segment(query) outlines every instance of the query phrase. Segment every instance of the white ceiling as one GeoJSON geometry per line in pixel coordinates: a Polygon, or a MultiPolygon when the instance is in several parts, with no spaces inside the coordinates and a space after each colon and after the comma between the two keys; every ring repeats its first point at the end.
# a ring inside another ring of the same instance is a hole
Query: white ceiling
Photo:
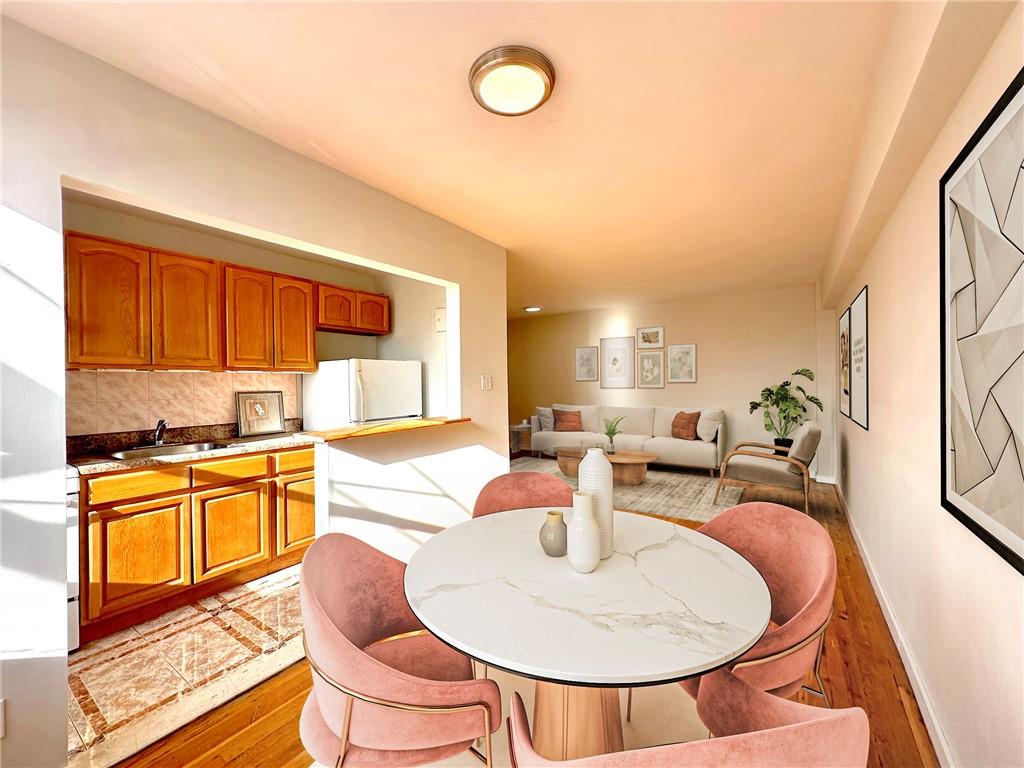
{"type": "Polygon", "coordinates": [[[541,304],[547,313],[816,280],[831,244],[893,6],[881,3],[506,4],[502,3],[259,3],[97,4],[5,3],[3,13],[211,111],[507,247],[509,313],[526,304],[541,304]],[[557,70],[552,99],[534,114],[516,118],[495,117],[475,105],[466,83],[468,68],[481,52],[503,43],[529,44],[547,54],[557,70]]]}

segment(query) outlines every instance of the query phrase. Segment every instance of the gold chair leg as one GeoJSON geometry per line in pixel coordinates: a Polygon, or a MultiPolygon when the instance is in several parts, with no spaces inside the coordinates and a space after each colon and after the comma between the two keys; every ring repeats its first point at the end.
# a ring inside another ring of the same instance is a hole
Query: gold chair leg
{"type": "Polygon", "coordinates": [[[342,768],[349,744],[349,735],[353,703],[353,699],[349,696],[346,700],[345,710],[343,718],[340,749],[338,758],[334,768],[342,768]]]}
{"type": "Polygon", "coordinates": [[[819,689],[816,690],[806,685],[802,686],[802,690],[804,690],[823,699],[827,708],[832,708],[831,702],[821,678],[820,673],[820,666],[824,645],[824,633],[820,639],[812,674],[819,689]]]}
{"type": "Polygon", "coordinates": [[[626,719],[627,723],[631,721],[631,714],[633,695],[633,689],[628,687],[627,698],[626,719]]]}

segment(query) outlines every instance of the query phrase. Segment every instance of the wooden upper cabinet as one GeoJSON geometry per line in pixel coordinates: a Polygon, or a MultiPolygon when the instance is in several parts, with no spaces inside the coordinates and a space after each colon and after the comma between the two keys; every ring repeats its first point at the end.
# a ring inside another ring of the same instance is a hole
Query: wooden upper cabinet
{"type": "Polygon", "coordinates": [[[220,271],[217,262],[153,251],[151,256],[152,278],[152,310],[153,366],[198,369],[215,369],[221,366],[221,339],[220,308],[221,304],[220,271]]]}
{"type": "Polygon", "coordinates": [[[354,329],[356,325],[356,290],[321,284],[317,285],[318,306],[318,326],[327,328],[346,329],[354,329]]]}
{"type": "Polygon", "coordinates": [[[152,361],[150,323],[150,252],[128,246],[72,235],[66,238],[67,343],[67,364],[72,365],[109,366],[132,366],[149,365],[152,361]]]}
{"type": "Polygon", "coordinates": [[[228,265],[224,270],[226,337],[226,367],[245,370],[273,369],[274,365],[274,302],[273,279],[271,274],[228,265]]]}
{"type": "Polygon", "coordinates": [[[376,294],[370,294],[359,292],[357,296],[357,328],[376,333],[385,334],[390,332],[390,301],[388,297],[376,294]]]}
{"type": "Polygon", "coordinates": [[[277,276],[273,276],[274,313],[274,366],[279,369],[311,371],[316,370],[315,347],[315,324],[314,285],[310,281],[277,276]]]}

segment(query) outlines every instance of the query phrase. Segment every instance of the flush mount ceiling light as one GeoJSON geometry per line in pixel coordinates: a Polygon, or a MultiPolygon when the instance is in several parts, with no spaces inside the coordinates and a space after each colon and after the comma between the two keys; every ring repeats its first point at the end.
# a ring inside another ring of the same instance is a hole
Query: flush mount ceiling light
{"type": "Polygon", "coordinates": [[[526,306],[521,309],[526,312],[530,313],[534,313],[542,311],[542,307],[538,306],[526,306]]]}
{"type": "Polygon", "coordinates": [[[498,115],[509,116],[524,115],[538,108],[549,98],[554,85],[555,75],[551,62],[541,53],[533,49],[521,46],[503,46],[491,50],[480,56],[470,69],[469,82],[475,100],[485,109],[498,115]]]}

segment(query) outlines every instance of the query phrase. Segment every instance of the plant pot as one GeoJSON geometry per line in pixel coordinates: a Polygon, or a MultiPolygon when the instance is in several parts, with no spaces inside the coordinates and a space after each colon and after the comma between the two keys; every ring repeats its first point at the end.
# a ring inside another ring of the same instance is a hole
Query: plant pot
{"type": "Polygon", "coordinates": [[[776,455],[788,455],[788,452],[793,443],[793,439],[789,438],[781,438],[777,437],[773,440],[777,448],[775,452],[776,455]]]}
{"type": "Polygon", "coordinates": [[[606,451],[607,454],[614,455],[616,451],[615,447],[614,438],[609,438],[609,445],[606,451]]]}

